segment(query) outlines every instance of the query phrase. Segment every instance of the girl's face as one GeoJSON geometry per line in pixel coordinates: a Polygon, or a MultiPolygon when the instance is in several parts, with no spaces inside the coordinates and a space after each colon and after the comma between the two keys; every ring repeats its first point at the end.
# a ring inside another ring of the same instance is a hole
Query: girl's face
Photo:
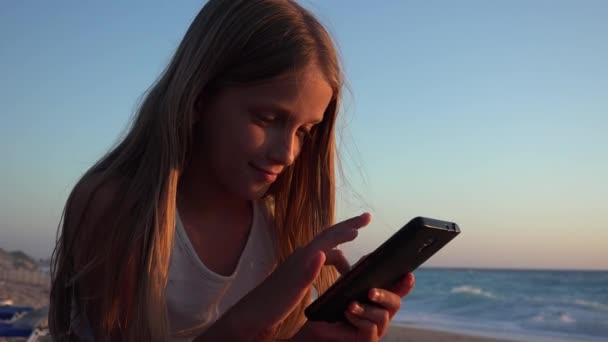
{"type": "Polygon", "coordinates": [[[262,84],[224,89],[217,94],[203,109],[199,115],[200,123],[196,133],[198,142],[196,155],[204,169],[204,174],[223,189],[243,198],[256,199],[264,195],[279,173],[295,161],[303,145],[307,143],[308,134],[313,126],[321,121],[333,94],[332,89],[317,66],[311,64],[300,73],[282,76],[262,84]]]}

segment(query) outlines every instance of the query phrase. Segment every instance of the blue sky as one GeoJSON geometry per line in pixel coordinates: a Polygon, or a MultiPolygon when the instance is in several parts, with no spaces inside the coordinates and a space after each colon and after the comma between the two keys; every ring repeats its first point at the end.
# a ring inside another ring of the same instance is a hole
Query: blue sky
{"type": "MultiPolygon", "coordinates": [[[[608,181],[608,44],[608,1],[519,1],[382,1],[371,7],[368,1],[301,1],[327,25],[340,49],[351,92],[346,100],[340,128],[344,166],[351,186],[341,186],[339,219],[369,209],[375,218],[355,242],[344,247],[352,260],[371,250],[410,218],[420,215],[453,220],[460,224],[464,233],[428,263],[435,266],[608,269],[605,246],[608,242],[608,181]]],[[[35,2],[9,1],[0,3],[0,104],[0,152],[3,158],[0,174],[0,248],[22,250],[39,257],[49,255],[64,201],[78,176],[114,143],[126,126],[139,98],[164,67],[202,3],[197,1],[112,3],[71,1],[35,2]]]]}

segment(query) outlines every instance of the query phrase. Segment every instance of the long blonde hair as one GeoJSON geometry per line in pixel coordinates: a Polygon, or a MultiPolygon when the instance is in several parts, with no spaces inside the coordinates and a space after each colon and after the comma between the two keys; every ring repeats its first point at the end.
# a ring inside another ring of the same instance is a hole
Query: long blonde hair
{"type": "MultiPolygon", "coordinates": [[[[75,186],[66,203],[53,256],[51,301],[49,323],[53,335],[59,339],[72,339],[71,327],[74,317],[74,298],[79,312],[84,312],[91,297],[78,295],[82,278],[93,272],[102,272],[102,280],[94,294],[96,309],[100,314],[100,322],[95,322],[99,339],[106,339],[117,332],[130,340],[162,341],[169,339],[164,292],[167,280],[174,233],[177,185],[192,146],[195,104],[216,90],[228,86],[250,84],[302,69],[310,63],[316,63],[333,89],[333,95],[322,122],[313,129],[312,138],[303,147],[297,161],[285,170],[271,187],[265,197],[273,211],[277,238],[276,250],[280,265],[297,247],[305,245],[317,234],[334,223],[335,201],[335,152],[334,129],[340,103],[343,79],[336,50],[329,34],[310,12],[294,2],[285,0],[211,0],[202,9],[191,24],[168,66],[147,93],[127,134],[116,146],[86,172],[75,186]],[[86,209],[94,193],[111,182],[118,182],[119,192],[113,193],[111,222],[95,231],[80,227],[81,217],[72,217],[75,204],[86,209]],[[127,277],[135,278],[132,307],[124,305],[124,290],[116,287],[127,277]],[[121,311],[129,310],[129,322],[120,321],[121,311]],[[135,274],[125,274],[125,259],[133,268],[135,274]]],[[[289,317],[281,323],[276,332],[276,337],[290,337],[304,322],[303,311],[310,298],[309,293],[289,317]]],[[[333,267],[324,267],[315,284],[321,294],[335,281],[337,273],[333,267]]]]}

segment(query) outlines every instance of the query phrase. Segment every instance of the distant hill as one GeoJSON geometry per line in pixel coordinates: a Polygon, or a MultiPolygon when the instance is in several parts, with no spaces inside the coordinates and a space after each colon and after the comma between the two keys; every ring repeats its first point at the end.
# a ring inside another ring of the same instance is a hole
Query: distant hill
{"type": "Polygon", "coordinates": [[[37,262],[32,258],[23,252],[21,251],[17,251],[7,252],[0,247],[0,269],[16,269],[37,270],[38,266],[37,262]]]}

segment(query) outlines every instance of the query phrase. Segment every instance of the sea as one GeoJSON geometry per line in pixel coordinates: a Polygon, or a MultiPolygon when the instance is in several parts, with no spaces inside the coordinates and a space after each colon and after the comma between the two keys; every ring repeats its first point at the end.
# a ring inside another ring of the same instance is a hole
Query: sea
{"type": "Polygon", "coordinates": [[[402,307],[393,319],[393,324],[418,327],[490,337],[506,338],[521,341],[608,341],[608,272],[604,271],[503,270],[481,269],[456,269],[422,268],[415,271],[416,284],[412,293],[403,299],[402,307]]]}

